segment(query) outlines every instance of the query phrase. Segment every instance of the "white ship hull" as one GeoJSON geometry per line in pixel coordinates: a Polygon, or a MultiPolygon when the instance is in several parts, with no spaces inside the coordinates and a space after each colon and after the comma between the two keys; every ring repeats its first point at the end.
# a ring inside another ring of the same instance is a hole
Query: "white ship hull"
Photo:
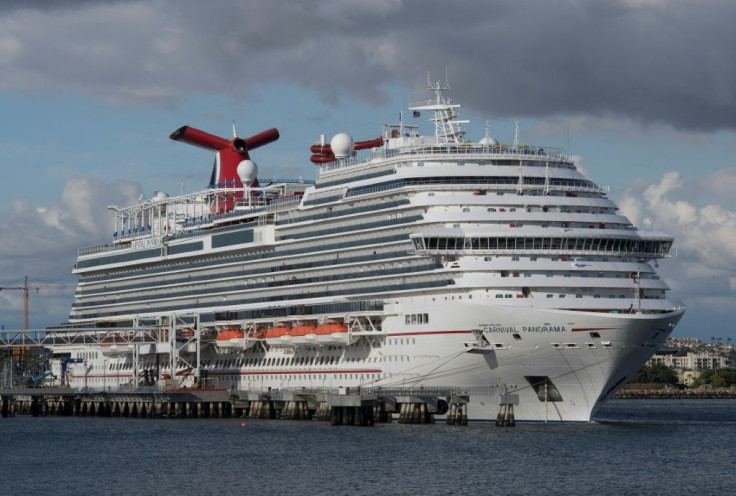
{"type": "MultiPolygon", "coordinates": [[[[338,388],[452,387],[469,393],[468,417],[473,420],[494,420],[504,397],[513,404],[517,421],[589,421],[602,402],[613,395],[641,366],[664,341],[681,317],[683,311],[656,315],[632,314],[598,314],[527,308],[522,312],[517,308],[457,301],[450,303],[400,303],[404,311],[427,313],[429,324],[408,326],[397,317],[386,317],[383,331],[353,337],[357,342],[351,346],[330,346],[333,350],[310,344],[303,347],[281,343],[279,347],[241,350],[237,352],[203,354],[209,365],[203,369],[214,386],[227,389],[338,388]],[[302,364],[301,357],[330,357],[330,363],[302,364]],[[548,392],[530,382],[548,377],[548,392]],[[240,360],[262,360],[257,365],[238,365],[240,360]],[[553,387],[557,394],[550,398],[553,387]]],[[[132,374],[111,374],[109,369],[117,367],[116,359],[108,356],[104,365],[95,357],[86,364],[93,371],[104,367],[105,373],[85,373],[81,364],[71,376],[71,385],[75,387],[115,387],[132,381],[132,374]]],[[[180,371],[179,386],[191,386],[194,378],[191,372],[180,371]]],[[[143,368],[152,368],[157,356],[142,355],[143,368]]],[[[119,358],[120,362],[130,364],[130,359],[119,358]]]]}

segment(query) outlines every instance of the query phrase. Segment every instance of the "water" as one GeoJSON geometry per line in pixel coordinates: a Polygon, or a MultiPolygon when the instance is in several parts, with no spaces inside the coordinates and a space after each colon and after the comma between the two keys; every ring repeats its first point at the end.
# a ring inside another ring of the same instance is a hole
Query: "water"
{"type": "Polygon", "coordinates": [[[0,487],[3,495],[170,494],[250,494],[277,495],[300,494],[442,495],[465,494],[732,494],[736,483],[736,400],[620,400],[609,403],[597,416],[598,423],[569,425],[533,424],[501,429],[485,423],[459,427],[442,425],[377,425],[373,427],[332,427],[326,422],[267,421],[242,419],[190,420],[59,417],[0,419],[0,487]]]}

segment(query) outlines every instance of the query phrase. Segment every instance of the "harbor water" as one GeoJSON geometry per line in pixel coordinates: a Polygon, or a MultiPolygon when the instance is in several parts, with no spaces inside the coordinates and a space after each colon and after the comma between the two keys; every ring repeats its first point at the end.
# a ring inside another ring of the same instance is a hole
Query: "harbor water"
{"type": "Polygon", "coordinates": [[[0,420],[0,479],[4,495],[73,494],[194,494],[209,495],[252,494],[275,495],[304,494],[439,494],[732,494],[736,483],[736,400],[615,400],[604,407],[590,424],[520,424],[513,428],[498,428],[490,424],[472,424],[468,426],[378,424],[373,427],[333,427],[328,422],[233,419],[157,419],[20,416],[0,420]]]}

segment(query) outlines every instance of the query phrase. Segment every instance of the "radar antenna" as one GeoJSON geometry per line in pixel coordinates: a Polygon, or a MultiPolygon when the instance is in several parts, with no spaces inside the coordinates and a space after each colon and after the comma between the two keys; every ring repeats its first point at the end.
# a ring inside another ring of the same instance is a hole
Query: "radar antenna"
{"type": "Polygon", "coordinates": [[[434,98],[428,98],[425,102],[411,106],[409,110],[418,111],[424,111],[433,112],[434,116],[429,120],[435,124],[435,136],[437,144],[450,143],[462,143],[465,131],[463,130],[462,125],[470,121],[457,119],[460,105],[453,103],[451,99],[445,97],[442,93],[450,91],[450,84],[446,80],[444,84],[440,81],[432,83],[428,72],[427,81],[427,90],[434,93],[434,98]]]}

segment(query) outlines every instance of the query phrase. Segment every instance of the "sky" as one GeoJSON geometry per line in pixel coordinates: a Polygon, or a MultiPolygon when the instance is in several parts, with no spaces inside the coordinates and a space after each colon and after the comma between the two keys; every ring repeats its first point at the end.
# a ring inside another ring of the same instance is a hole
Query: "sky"
{"type": "MultiPolygon", "coordinates": [[[[0,287],[20,287],[29,275],[31,328],[65,322],[74,292],[76,278],[70,274],[79,247],[110,241],[113,229],[109,205],[127,205],[160,190],[173,194],[201,189],[209,181],[212,153],[167,139],[171,132],[185,124],[229,138],[233,122],[243,138],[277,126],[281,139],[252,153],[262,177],[314,179],[317,169],[308,161],[310,145],[322,134],[351,133],[357,141],[379,137],[381,123],[396,123],[399,111],[425,95],[426,79],[448,81],[463,118],[471,119],[466,138],[478,141],[488,129],[500,141],[511,142],[517,120],[522,143],[566,148],[578,157],[579,166],[595,183],[610,186],[610,196],[640,229],[665,231],[675,237],[673,256],[658,263],[661,275],[688,309],[674,336],[733,337],[736,296],[736,120],[736,3],[731,0],[563,0],[557,1],[503,0],[447,1],[424,0],[320,1],[176,0],[4,0],[0,5],[0,254],[0,287]]],[[[22,327],[22,291],[0,290],[0,324],[7,329],[22,327]]],[[[416,121],[426,132],[432,130],[424,116],[416,121]]]]}

